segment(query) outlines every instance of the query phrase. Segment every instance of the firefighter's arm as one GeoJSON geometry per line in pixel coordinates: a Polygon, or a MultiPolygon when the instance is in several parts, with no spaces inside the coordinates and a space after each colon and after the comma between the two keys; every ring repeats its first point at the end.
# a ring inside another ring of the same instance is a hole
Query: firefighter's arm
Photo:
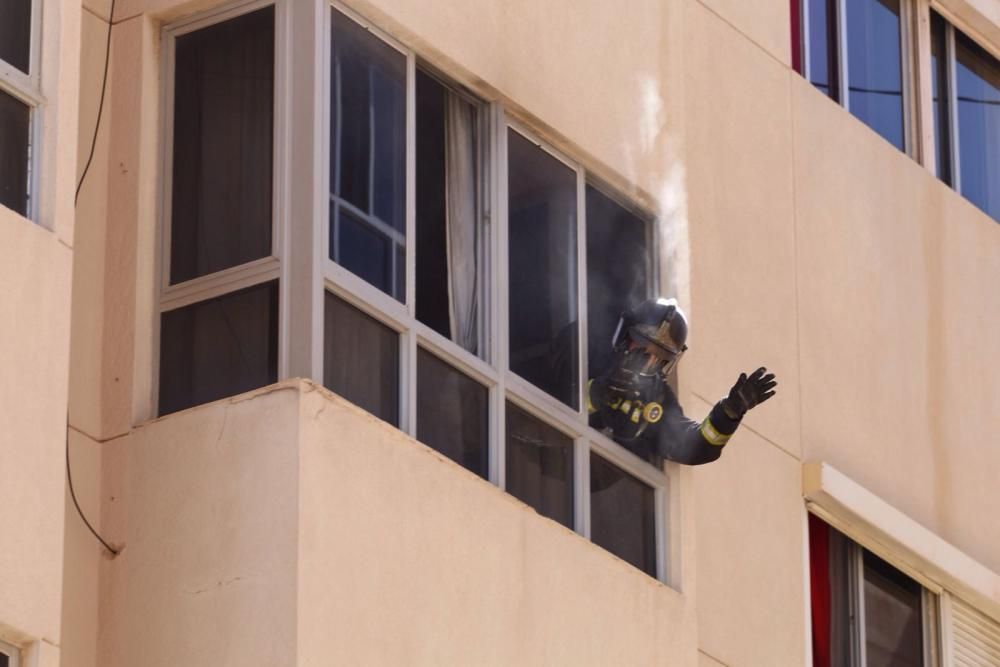
{"type": "Polygon", "coordinates": [[[663,458],[690,465],[697,465],[711,462],[719,458],[723,448],[736,430],[746,412],[774,395],[776,384],[773,374],[768,374],[765,368],[760,368],[748,377],[745,373],[741,375],[727,396],[715,404],[707,417],[699,423],[685,417],[673,392],[668,389],[663,426],[657,432],[657,450],[663,458]]]}

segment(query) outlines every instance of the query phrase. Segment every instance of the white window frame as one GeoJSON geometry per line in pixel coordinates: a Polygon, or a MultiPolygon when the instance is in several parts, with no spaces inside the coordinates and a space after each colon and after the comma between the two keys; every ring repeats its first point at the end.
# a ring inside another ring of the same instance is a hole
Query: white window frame
{"type": "Polygon", "coordinates": [[[278,281],[278,379],[287,377],[288,342],[286,282],[282,267],[287,266],[285,232],[288,223],[287,208],[287,168],[285,127],[288,114],[288,0],[250,0],[164,25],[161,32],[162,76],[164,84],[161,133],[162,141],[159,241],[160,247],[157,257],[156,301],[152,363],[151,414],[159,414],[159,396],[160,324],[165,313],[271,281],[278,281]],[[274,6],[274,95],[272,163],[272,207],[271,252],[268,256],[175,284],[170,284],[171,223],[176,38],[235,18],[269,6],[274,6]]]}
{"type": "Polygon", "coordinates": [[[20,651],[17,647],[2,641],[0,641],[0,654],[2,654],[8,658],[8,667],[20,667],[20,651]]]}
{"type": "MultiPolygon", "coordinates": [[[[967,38],[980,46],[988,53],[999,60],[998,49],[979,37],[975,30],[969,30],[962,22],[955,19],[953,15],[933,2],[928,8],[939,15],[944,22],[945,38],[945,81],[939,82],[947,98],[949,153],[947,157],[951,171],[951,180],[950,187],[960,194],[962,193],[961,162],[959,139],[958,103],[956,82],[957,76],[956,31],[960,31],[967,38]]],[[[927,167],[939,177],[936,160],[927,167]]],[[[937,141],[938,137],[933,135],[934,156],[938,148],[937,141]]]]}
{"type": "MultiPolygon", "coordinates": [[[[488,145],[481,158],[484,168],[480,188],[485,189],[483,220],[486,247],[483,277],[489,297],[485,329],[485,360],[475,356],[416,319],[415,306],[416,171],[415,150],[415,88],[418,57],[417,53],[338,0],[332,0],[329,5],[368,30],[371,34],[407,57],[406,139],[406,277],[405,302],[400,302],[328,258],[330,228],[328,214],[320,216],[323,254],[322,287],[399,334],[400,356],[399,429],[416,438],[417,429],[416,388],[417,347],[422,347],[487,389],[489,398],[488,481],[506,490],[505,414],[507,400],[574,441],[574,530],[590,540],[590,455],[592,451],[653,489],[655,506],[656,578],[666,584],[679,583],[668,581],[668,497],[670,480],[667,472],[648,463],[589,426],[584,395],[587,375],[586,286],[586,186],[588,182],[619,203],[624,199],[596,178],[590,178],[582,163],[551,147],[523,121],[507,117],[501,104],[488,104],[486,126],[479,139],[488,145]],[[577,183],[577,307],[579,327],[578,364],[578,406],[575,410],[524,380],[509,369],[507,289],[507,129],[518,132],[575,172],[577,183]]],[[[329,133],[331,117],[330,103],[331,15],[327,10],[324,29],[324,127],[329,133]]],[[[650,252],[651,288],[658,284],[657,252],[650,252]]],[[[654,250],[659,240],[653,216],[647,214],[654,250]]],[[[314,318],[314,336],[323,337],[324,317],[314,318]]],[[[320,159],[325,174],[321,181],[329,185],[329,159],[320,159]]],[[[328,136],[316,143],[324,152],[329,150],[328,136]]],[[[641,209],[634,203],[625,207],[636,212],[641,209]]],[[[436,75],[439,70],[427,66],[426,71],[436,75]]],[[[323,369],[322,359],[312,367],[323,369]]]]}
{"type": "Polygon", "coordinates": [[[42,125],[42,114],[45,101],[41,86],[41,24],[44,0],[31,0],[31,12],[29,54],[29,72],[26,74],[0,58],[0,90],[8,94],[29,107],[29,151],[26,165],[27,175],[27,205],[24,218],[37,222],[39,211],[39,162],[41,151],[42,125]]]}
{"type": "MultiPolygon", "coordinates": [[[[867,547],[855,537],[850,526],[809,505],[807,512],[812,513],[829,527],[843,534],[849,541],[847,553],[847,569],[848,600],[852,622],[849,629],[850,645],[850,667],[866,667],[866,610],[865,601],[864,553],[866,549],[921,587],[920,611],[923,658],[923,667],[942,667],[943,662],[942,643],[943,628],[947,627],[943,613],[942,589],[922,577],[913,575],[912,570],[883,548],[877,552],[867,547]]],[[[810,613],[808,622],[811,628],[812,618],[810,613]]],[[[810,545],[806,539],[806,550],[810,545]]]]}
{"type": "MultiPolygon", "coordinates": [[[[917,68],[912,54],[916,43],[916,35],[913,29],[916,10],[913,0],[900,0],[900,58],[902,93],[903,152],[912,157],[917,157],[919,142],[916,135],[917,125],[914,121],[916,109],[914,87],[916,82],[917,68]]],[[[846,8],[847,0],[836,0],[834,15],[828,19],[834,21],[837,40],[836,51],[839,99],[829,98],[850,112],[849,63],[848,53],[846,8]]],[[[803,77],[811,82],[811,69],[809,41],[809,21],[810,17],[808,0],[798,0],[800,4],[801,29],[801,58],[803,77]]]]}

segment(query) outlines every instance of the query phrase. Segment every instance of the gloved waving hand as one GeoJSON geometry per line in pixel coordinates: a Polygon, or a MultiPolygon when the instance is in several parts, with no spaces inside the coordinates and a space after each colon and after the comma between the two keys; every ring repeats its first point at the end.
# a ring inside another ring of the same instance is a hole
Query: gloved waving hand
{"type": "Polygon", "coordinates": [[[728,396],[723,400],[723,409],[729,417],[735,420],[741,419],[747,411],[765,401],[774,395],[776,384],[774,373],[767,373],[767,369],[761,366],[748,377],[746,373],[742,373],[730,391],[728,396]]]}

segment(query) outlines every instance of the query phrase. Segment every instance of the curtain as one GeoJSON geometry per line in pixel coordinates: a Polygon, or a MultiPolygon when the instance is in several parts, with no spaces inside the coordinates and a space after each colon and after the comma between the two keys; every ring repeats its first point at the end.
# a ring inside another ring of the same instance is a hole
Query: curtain
{"type": "Polygon", "coordinates": [[[477,176],[474,108],[455,93],[447,92],[445,113],[446,175],[446,209],[449,313],[453,341],[474,354],[478,353],[478,298],[477,271],[478,255],[476,191],[477,176]]]}

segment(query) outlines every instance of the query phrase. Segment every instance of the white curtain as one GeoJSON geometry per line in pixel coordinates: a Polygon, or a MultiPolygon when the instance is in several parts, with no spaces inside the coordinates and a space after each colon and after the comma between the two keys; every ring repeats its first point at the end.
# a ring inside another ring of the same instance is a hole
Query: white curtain
{"type": "Polygon", "coordinates": [[[474,354],[478,352],[478,298],[477,269],[478,257],[476,183],[475,108],[457,95],[448,91],[446,102],[446,209],[449,305],[452,340],[474,354]]]}

